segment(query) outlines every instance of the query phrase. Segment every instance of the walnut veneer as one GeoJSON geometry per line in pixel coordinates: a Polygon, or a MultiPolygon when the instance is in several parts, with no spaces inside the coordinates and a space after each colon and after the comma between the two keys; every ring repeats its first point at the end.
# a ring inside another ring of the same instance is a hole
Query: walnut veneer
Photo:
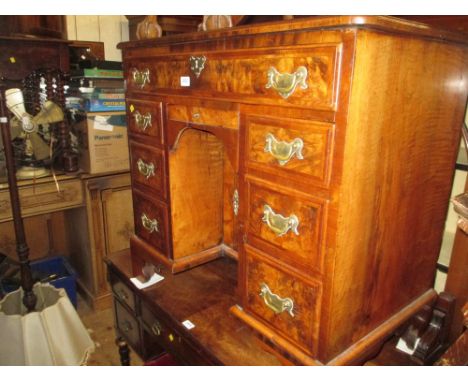
{"type": "Polygon", "coordinates": [[[330,17],[264,24],[121,44],[126,78],[136,235],[130,240],[136,273],[143,260],[160,264],[177,273],[224,255],[238,258],[238,301],[231,311],[250,326],[293,363],[357,364],[436,294],[432,288],[467,97],[468,53],[465,38],[419,24],[387,17],[330,17]]]}

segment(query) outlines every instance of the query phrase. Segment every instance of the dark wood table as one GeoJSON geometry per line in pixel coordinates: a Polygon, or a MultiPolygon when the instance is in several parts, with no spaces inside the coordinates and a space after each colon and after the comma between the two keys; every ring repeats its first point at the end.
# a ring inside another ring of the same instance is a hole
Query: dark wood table
{"type": "Polygon", "coordinates": [[[166,352],[170,353],[182,364],[211,365],[279,365],[288,363],[285,359],[271,350],[244,324],[228,311],[236,303],[237,263],[232,259],[225,257],[187,271],[174,275],[164,270],[160,272],[166,279],[143,290],[138,289],[128,280],[131,275],[131,263],[130,254],[125,250],[107,260],[110,281],[113,288],[117,333],[125,338],[136,352],[144,359],[166,352]],[[182,324],[186,319],[196,326],[189,330],[182,324]]]}

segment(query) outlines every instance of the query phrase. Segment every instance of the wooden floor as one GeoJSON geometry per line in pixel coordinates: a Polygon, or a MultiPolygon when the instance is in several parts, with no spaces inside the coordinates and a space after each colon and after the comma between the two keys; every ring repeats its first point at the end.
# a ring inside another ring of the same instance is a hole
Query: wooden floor
{"type": "MultiPolygon", "coordinates": [[[[98,311],[92,310],[83,299],[78,298],[78,312],[85,326],[90,333],[91,337],[95,343],[95,350],[88,362],[88,366],[119,366],[120,364],[118,349],[115,343],[115,336],[113,310],[110,308],[98,311]]],[[[131,365],[140,366],[144,363],[132,350],[131,355],[131,365]]]]}

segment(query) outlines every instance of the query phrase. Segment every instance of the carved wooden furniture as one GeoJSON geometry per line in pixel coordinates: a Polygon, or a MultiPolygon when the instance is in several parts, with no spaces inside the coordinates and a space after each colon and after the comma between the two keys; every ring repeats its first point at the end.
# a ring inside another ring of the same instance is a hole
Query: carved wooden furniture
{"type": "MultiPolygon", "coordinates": [[[[191,270],[174,275],[167,269],[160,271],[166,279],[148,290],[138,290],[129,279],[131,272],[131,263],[128,250],[111,255],[107,260],[109,273],[109,280],[114,298],[115,314],[115,326],[118,337],[122,337],[143,360],[148,360],[166,351],[173,355],[180,364],[195,365],[280,365],[288,362],[284,358],[268,349],[254,334],[249,327],[226,312],[237,301],[235,296],[237,271],[235,262],[230,258],[219,259],[191,270]],[[182,323],[188,320],[196,326],[190,330],[182,323]]],[[[119,339],[119,350],[124,349],[119,339]]]]}
{"type": "Polygon", "coordinates": [[[465,39],[453,33],[436,31],[423,25],[386,17],[331,17],[299,20],[198,33],[121,44],[127,81],[127,102],[135,226],[130,249],[136,274],[145,262],[153,262],[176,274],[224,255],[239,259],[237,304],[230,310],[290,361],[301,364],[359,364],[395,330],[436,296],[432,287],[467,96],[467,51],[465,39]]]}

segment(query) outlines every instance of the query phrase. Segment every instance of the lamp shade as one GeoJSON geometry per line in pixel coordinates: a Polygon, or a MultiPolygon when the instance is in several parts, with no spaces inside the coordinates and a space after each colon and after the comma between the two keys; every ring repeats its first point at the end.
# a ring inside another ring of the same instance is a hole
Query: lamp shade
{"type": "Polygon", "coordinates": [[[69,299],[64,289],[58,289],[49,284],[38,283],[34,285],[33,290],[37,297],[36,310],[28,313],[22,302],[23,292],[22,288],[8,294],[0,302],[0,365],[81,365],[85,364],[89,355],[94,349],[94,344],[69,299]]]}

